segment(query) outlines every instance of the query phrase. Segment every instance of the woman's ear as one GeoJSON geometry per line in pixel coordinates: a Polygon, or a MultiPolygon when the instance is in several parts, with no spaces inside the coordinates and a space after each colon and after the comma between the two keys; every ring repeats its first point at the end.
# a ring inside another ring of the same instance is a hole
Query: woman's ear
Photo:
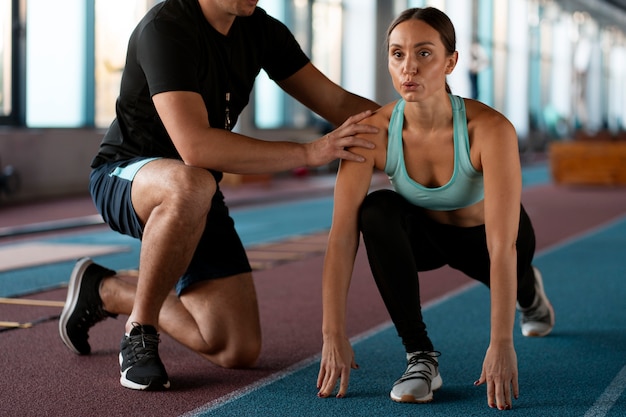
{"type": "Polygon", "coordinates": [[[458,51],[455,51],[454,53],[447,57],[447,61],[445,69],[446,76],[447,75],[451,74],[455,67],[457,63],[458,59],[458,51]]]}

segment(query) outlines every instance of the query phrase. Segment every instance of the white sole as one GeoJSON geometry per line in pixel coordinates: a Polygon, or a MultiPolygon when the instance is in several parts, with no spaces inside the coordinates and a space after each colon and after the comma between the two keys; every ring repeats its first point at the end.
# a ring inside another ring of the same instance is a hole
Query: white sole
{"type": "Polygon", "coordinates": [[[390,397],[393,401],[403,403],[427,403],[433,401],[433,392],[434,392],[442,387],[442,379],[439,373],[431,382],[431,391],[425,396],[420,398],[416,398],[412,395],[405,395],[398,397],[391,392],[390,393],[390,397]]]}
{"type": "Polygon", "coordinates": [[[65,304],[60,316],[59,323],[59,333],[61,338],[65,345],[75,353],[80,355],[81,353],[73,345],[67,333],[67,323],[71,314],[75,309],[83,276],[86,270],[93,262],[90,258],[85,258],[78,260],[71,274],[68,286],[68,292],[65,304]]]}
{"type": "MultiPolygon", "coordinates": [[[[126,373],[133,367],[130,367],[125,370],[120,372],[121,376],[120,377],[120,383],[123,387],[136,390],[141,390],[146,391],[144,390],[159,389],[170,389],[170,383],[168,379],[167,383],[162,385],[157,388],[156,385],[153,389],[152,384],[146,385],[139,384],[132,381],[126,378],[126,373]]],[[[123,361],[123,357],[121,353],[119,355],[120,370],[122,365],[123,361]]]]}
{"type": "Polygon", "coordinates": [[[536,291],[538,292],[539,296],[548,307],[549,310],[550,320],[549,328],[543,331],[527,330],[525,331],[522,329],[523,336],[528,337],[543,337],[549,334],[552,330],[555,324],[555,314],[554,309],[550,302],[545,294],[545,290],[543,284],[543,280],[541,272],[537,268],[533,266],[533,271],[535,276],[536,282],[536,291]]]}

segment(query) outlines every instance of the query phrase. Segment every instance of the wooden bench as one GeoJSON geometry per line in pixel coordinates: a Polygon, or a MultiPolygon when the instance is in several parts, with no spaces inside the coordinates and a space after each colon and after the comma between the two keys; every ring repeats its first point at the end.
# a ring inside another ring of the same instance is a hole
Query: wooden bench
{"type": "Polygon", "coordinates": [[[620,140],[613,140],[600,139],[596,140],[576,140],[564,142],[554,142],[549,145],[549,159],[552,176],[556,184],[585,185],[626,185],[626,141],[620,140]]]}

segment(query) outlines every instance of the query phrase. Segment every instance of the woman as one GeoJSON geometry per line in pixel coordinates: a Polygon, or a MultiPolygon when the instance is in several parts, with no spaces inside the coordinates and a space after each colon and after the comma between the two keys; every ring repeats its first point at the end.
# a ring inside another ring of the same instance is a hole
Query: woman
{"type": "Polygon", "coordinates": [[[522,333],[527,336],[545,336],[554,326],[554,312],[544,292],[540,272],[531,265],[535,244],[533,228],[521,204],[521,174],[517,136],[511,123],[499,113],[480,102],[451,95],[445,79],[457,63],[454,28],[447,15],[434,8],[408,9],[394,21],[387,32],[388,66],[394,87],[402,98],[383,107],[363,123],[379,127],[379,133],[365,136],[377,145],[373,150],[358,150],[366,159],[365,163],[342,161],[336,182],[334,211],[323,273],[323,349],[318,381],[319,397],[330,396],[338,380],[340,385],[337,397],[343,397],[347,391],[350,369],[357,367],[345,327],[346,300],[359,240],[359,230],[363,234],[371,269],[382,297],[407,352],[408,369],[393,386],[390,397],[398,402],[428,402],[443,383],[438,371],[438,355],[429,338],[422,318],[419,294],[418,271],[432,270],[447,264],[488,286],[491,291],[491,338],[476,385],[487,383],[487,405],[501,409],[512,408],[511,396],[518,397],[517,364],[513,341],[516,302],[521,314],[522,333]],[[388,173],[395,191],[385,190],[367,195],[374,168],[388,173]]]}

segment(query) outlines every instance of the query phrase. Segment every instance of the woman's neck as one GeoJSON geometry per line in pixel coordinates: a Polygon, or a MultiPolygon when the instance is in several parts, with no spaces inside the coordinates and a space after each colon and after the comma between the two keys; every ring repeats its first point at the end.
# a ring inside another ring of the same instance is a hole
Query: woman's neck
{"type": "Polygon", "coordinates": [[[452,108],[450,100],[447,93],[445,93],[424,101],[420,101],[406,102],[404,111],[405,121],[405,129],[414,130],[418,130],[424,132],[435,132],[439,130],[449,128],[452,123],[452,108]]]}

